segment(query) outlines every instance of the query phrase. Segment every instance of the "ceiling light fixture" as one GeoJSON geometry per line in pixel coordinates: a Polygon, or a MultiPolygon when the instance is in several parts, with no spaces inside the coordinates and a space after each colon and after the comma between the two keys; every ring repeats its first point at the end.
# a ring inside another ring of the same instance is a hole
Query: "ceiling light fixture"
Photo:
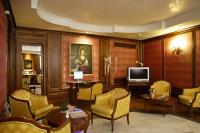
{"type": "Polygon", "coordinates": [[[177,12],[181,10],[183,6],[184,1],[182,0],[172,0],[169,4],[169,9],[173,12],[177,12]]]}

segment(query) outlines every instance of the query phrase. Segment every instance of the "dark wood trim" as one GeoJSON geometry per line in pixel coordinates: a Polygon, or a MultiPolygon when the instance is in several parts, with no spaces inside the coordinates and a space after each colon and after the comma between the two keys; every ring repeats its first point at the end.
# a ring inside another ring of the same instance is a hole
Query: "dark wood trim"
{"type": "Polygon", "coordinates": [[[2,0],[2,3],[5,9],[5,10],[9,10],[10,14],[8,15],[6,16],[8,16],[8,20],[9,24],[13,25],[12,26],[12,30],[14,30],[16,28],[16,24],[14,16],[11,5],[9,0],[2,0]]]}
{"type": "Polygon", "coordinates": [[[176,35],[183,34],[189,32],[196,31],[194,30],[199,30],[200,29],[200,25],[196,25],[198,26],[195,26],[187,28],[173,32],[166,34],[154,37],[147,39],[141,41],[146,42],[147,42],[160,39],[165,38],[171,37],[176,35]]]}
{"type": "Polygon", "coordinates": [[[195,76],[196,72],[196,30],[192,31],[192,40],[193,44],[192,51],[192,87],[195,87],[196,83],[196,74],[195,76]]]}
{"type": "Polygon", "coordinates": [[[97,38],[96,37],[100,38],[109,39],[116,39],[120,40],[119,39],[121,40],[135,42],[135,43],[140,42],[140,40],[125,38],[119,37],[115,37],[103,35],[99,35],[91,34],[82,33],[72,32],[62,31],[50,30],[44,29],[30,28],[22,27],[18,26],[15,28],[19,29],[30,30],[40,31],[53,32],[62,33],[64,35],[69,35],[82,36],[93,37],[97,38]]]}
{"type": "Polygon", "coordinates": [[[161,39],[161,43],[162,53],[162,78],[164,81],[165,77],[165,46],[164,39],[161,39]]]}
{"type": "Polygon", "coordinates": [[[45,49],[46,51],[46,41],[40,40],[35,40],[21,39],[17,39],[16,48],[17,48],[16,51],[16,84],[17,88],[15,89],[21,89],[22,72],[21,67],[22,69],[21,64],[21,59],[22,49],[22,45],[26,45],[30,46],[28,45],[35,46],[41,46],[42,63],[43,76],[42,91],[41,89],[42,93],[42,94],[46,94],[47,90],[45,89],[47,88],[46,85],[47,76],[45,75],[47,75],[46,68],[46,61],[47,63],[46,59],[47,57],[45,49]]]}
{"type": "Polygon", "coordinates": [[[131,43],[123,42],[125,43],[121,42],[114,42],[114,46],[117,47],[129,48],[130,49],[131,48],[136,49],[136,43],[131,43]]]}

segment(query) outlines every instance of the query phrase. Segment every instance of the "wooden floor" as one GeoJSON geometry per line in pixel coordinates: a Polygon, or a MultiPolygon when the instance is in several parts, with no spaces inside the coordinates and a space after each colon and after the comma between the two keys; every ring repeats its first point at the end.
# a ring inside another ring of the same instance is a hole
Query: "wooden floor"
{"type": "MultiPolygon", "coordinates": [[[[153,109],[153,105],[149,104],[146,104],[144,110],[144,100],[138,96],[132,96],[131,99],[130,111],[134,111],[148,113],[152,113],[163,114],[163,112],[171,112],[171,108],[167,107],[165,107],[157,105],[154,106],[154,111],[153,109]]],[[[194,113],[193,117],[191,117],[190,112],[190,108],[186,106],[181,104],[182,103],[177,103],[176,107],[175,108],[174,115],[176,115],[183,118],[194,121],[200,123],[200,110],[195,110],[194,113]]],[[[86,105],[85,101],[79,101],[77,106],[87,111],[90,111],[90,107],[88,103],[86,105]]]]}

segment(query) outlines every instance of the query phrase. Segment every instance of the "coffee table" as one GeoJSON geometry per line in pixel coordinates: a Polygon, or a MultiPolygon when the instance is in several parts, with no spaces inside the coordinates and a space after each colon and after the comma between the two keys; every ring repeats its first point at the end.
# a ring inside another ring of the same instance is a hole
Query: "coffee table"
{"type": "Polygon", "coordinates": [[[66,121],[70,120],[71,124],[71,129],[72,133],[76,133],[78,131],[84,131],[84,133],[88,132],[87,131],[88,125],[89,127],[89,122],[90,118],[89,115],[82,117],[74,118],[68,117],[70,118],[66,118],[66,113],[61,112],[60,109],[56,109],[52,111],[47,115],[47,121],[49,126],[54,127],[58,127],[63,123],[66,121]]]}
{"type": "Polygon", "coordinates": [[[172,97],[169,97],[161,98],[160,95],[157,95],[153,98],[151,98],[150,94],[144,94],[140,96],[145,100],[144,103],[144,110],[145,108],[145,104],[148,103],[153,104],[153,111],[154,109],[154,105],[164,106],[169,107],[172,109],[172,111],[171,109],[172,113],[174,113],[175,107],[177,103],[177,99],[172,97]]]}

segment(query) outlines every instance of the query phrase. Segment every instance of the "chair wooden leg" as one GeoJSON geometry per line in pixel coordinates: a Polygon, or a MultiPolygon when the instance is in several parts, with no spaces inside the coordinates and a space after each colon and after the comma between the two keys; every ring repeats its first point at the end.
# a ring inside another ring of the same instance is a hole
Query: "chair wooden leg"
{"type": "Polygon", "coordinates": [[[191,107],[191,117],[193,117],[193,107],[191,107]]]}
{"type": "Polygon", "coordinates": [[[93,124],[93,114],[91,110],[91,124],[93,124]]]}
{"type": "Polygon", "coordinates": [[[112,117],[111,122],[111,126],[112,128],[111,130],[113,133],[114,129],[114,119],[112,117]]]}
{"type": "Polygon", "coordinates": [[[127,115],[127,123],[129,126],[129,112],[127,115]]]}

